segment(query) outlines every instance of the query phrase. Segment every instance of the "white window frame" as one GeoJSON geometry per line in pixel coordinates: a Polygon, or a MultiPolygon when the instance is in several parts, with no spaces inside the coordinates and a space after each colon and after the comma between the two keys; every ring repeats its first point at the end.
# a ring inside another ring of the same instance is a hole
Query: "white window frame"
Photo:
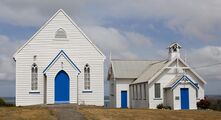
{"type": "Polygon", "coordinates": [[[38,67],[36,63],[34,63],[31,68],[31,91],[37,91],[38,89],[38,67]]]}
{"type": "Polygon", "coordinates": [[[154,98],[159,99],[161,98],[161,84],[159,83],[155,83],[154,86],[154,98]],[[159,85],[159,96],[155,95],[157,94],[156,91],[156,85],[159,85]]]}
{"type": "Polygon", "coordinates": [[[90,78],[90,67],[87,63],[84,67],[84,90],[91,90],[91,89],[90,83],[91,85],[90,81],[91,83],[90,78]]]}

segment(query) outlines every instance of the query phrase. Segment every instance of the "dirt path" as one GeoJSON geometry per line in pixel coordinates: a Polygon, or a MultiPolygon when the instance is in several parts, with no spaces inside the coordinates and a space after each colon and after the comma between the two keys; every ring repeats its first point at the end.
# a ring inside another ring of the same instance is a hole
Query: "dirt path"
{"type": "Polygon", "coordinates": [[[87,120],[81,113],[77,111],[77,107],[76,105],[68,104],[67,105],[63,104],[64,105],[47,105],[48,108],[55,112],[56,116],[57,116],[58,120],[87,120]]]}

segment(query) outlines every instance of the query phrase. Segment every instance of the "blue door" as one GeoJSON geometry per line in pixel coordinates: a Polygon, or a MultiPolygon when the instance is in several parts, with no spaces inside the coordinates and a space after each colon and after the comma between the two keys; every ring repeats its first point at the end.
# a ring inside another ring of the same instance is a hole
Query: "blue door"
{"type": "Polygon", "coordinates": [[[67,73],[65,71],[61,70],[62,71],[58,72],[55,78],[55,103],[69,103],[69,77],[67,73]]]}
{"type": "Polygon", "coordinates": [[[189,92],[188,88],[182,88],[180,89],[181,93],[181,109],[189,109],[189,92]]]}
{"type": "Polygon", "coordinates": [[[121,91],[121,108],[127,108],[127,91],[121,91]]]}

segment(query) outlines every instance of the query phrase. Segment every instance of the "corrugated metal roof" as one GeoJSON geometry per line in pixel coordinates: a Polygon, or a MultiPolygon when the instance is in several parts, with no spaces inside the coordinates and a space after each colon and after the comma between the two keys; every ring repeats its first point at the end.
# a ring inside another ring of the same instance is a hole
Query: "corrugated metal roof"
{"type": "Polygon", "coordinates": [[[112,63],[113,71],[115,79],[116,78],[134,78],[134,79],[138,78],[139,75],[149,66],[154,63],[156,63],[160,61],[148,60],[113,60],[111,61],[112,63]]]}
{"type": "Polygon", "coordinates": [[[150,64],[139,76],[133,83],[140,83],[145,82],[149,80],[159,71],[168,63],[168,60],[163,60],[165,61],[160,61],[150,64]]]}

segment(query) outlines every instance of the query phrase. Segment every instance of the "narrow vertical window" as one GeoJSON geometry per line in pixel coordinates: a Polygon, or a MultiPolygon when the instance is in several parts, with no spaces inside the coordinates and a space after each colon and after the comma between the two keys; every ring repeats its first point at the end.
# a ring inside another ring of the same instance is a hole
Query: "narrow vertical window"
{"type": "Polygon", "coordinates": [[[161,97],[160,84],[161,83],[155,83],[155,98],[160,98],[161,97]]]}
{"type": "Polygon", "coordinates": [[[138,85],[136,85],[136,100],[138,100],[138,85]]]}
{"type": "Polygon", "coordinates": [[[31,90],[37,90],[38,88],[38,68],[36,64],[34,63],[32,66],[31,71],[32,80],[31,78],[32,81],[31,82],[31,90]]]}
{"type": "Polygon", "coordinates": [[[143,84],[144,88],[143,86],[144,92],[144,100],[146,100],[146,84],[145,83],[143,84]]]}
{"type": "Polygon", "coordinates": [[[86,64],[84,68],[84,86],[85,90],[90,90],[90,68],[88,64],[86,64]]]}
{"type": "Polygon", "coordinates": [[[142,98],[142,92],[143,94],[142,89],[142,84],[138,85],[140,86],[140,101],[142,98]]]}

